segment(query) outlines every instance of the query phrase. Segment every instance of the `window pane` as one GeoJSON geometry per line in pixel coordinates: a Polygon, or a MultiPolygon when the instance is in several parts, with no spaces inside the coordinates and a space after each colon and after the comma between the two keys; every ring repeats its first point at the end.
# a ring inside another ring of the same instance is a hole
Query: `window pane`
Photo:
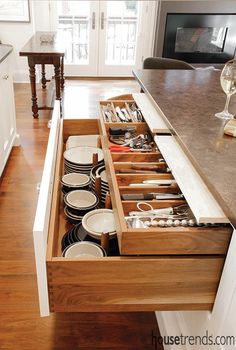
{"type": "Polygon", "coordinates": [[[138,23],[138,9],[139,11],[138,1],[107,1],[107,22],[106,45],[106,64],[129,65],[135,65],[136,51],[137,27],[138,23]]]}
{"type": "Polygon", "coordinates": [[[65,59],[65,63],[80,64],[88,64],[89,58],[89,44],[89,25],[90,3],[89,1],[82,1],[65,0],[61,1],[57,1],[58,19],[58,31],[63,40],[66,45],[65,59]]]}

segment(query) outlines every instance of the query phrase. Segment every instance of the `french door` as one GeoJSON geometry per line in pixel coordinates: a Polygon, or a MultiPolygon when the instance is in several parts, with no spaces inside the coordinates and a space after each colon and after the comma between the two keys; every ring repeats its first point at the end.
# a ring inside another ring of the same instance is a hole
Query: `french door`
{"type": "Polygon", "coordinates": [[[65,74],[69,76],[131,76],[133,67],[137,66],[142,55],[143,43],[140,39],[141,28],[146,14],[146,8],[148,1],[95,1],[73,0],[60,0],[51,2],[51,14],[52,28],[56,30],[66,47],[65,66],[65,74]]]}

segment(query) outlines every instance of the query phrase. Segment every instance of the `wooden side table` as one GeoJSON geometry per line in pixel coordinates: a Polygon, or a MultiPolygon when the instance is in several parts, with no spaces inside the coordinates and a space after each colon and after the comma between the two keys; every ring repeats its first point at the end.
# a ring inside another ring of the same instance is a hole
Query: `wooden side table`
{"type": "Polygon", "coordinates": [[[46,84],[49,80],[46,79],[45,69],[45,65],[50,64],[54,66],[55,77],[56,99],[61,101],[61,91],[64,87],[64,59],[65,51],[58,39],[57,35],[54,33],[50,32],[36,32],[21,50],[19,55],[28,57],[28,61],[30,76],[31,90],[32,110],[34,119],[39,117],[38,111],[43,110],[52,109],[52,107],[46,106],[38,106],[36,90],[36,84],[35,65],[40,63],[42,70],[42,88],[46,90],[46,84]],[[41,42],[40,38],[44,35],[53,35],[51,34],[55,34],[54,42],[41,42]]]}

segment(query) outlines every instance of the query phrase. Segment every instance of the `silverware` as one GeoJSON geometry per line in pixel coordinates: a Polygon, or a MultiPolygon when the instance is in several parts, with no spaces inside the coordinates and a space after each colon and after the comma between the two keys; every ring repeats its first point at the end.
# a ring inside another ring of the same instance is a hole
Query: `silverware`
{"type": "Polygon", "coordinates": [[[125,168],[121,169],[120,169],[115,172],[123,174],[129,174],[127,173],[132,174],[156,174],[156,171],[141,170],[137,170],[125,168]]]}
{"type": "Polygon", "coordinates": [[[115,109],[116,112],[118,117],[119,118],[121,122],[127,122],[126,118],[122,112],[119,106],[118,105],[115,109]]]}
{"type": "Polygon", "coordinates": [[[152,187],[163,186],[167,186],[176,185],[177,184],[175,180],[145,180],[141,183],[133,183],[129,184],[129,187],[152,187]]]}
{"type": "Polygon", "coordinates": [[[125,109],[127,108],[121,108],[121,111],[124,115],[128,122],[132,122],[132,120],[127,110],[125,109]]]}
{"type": "Polygon", "coordinates": [[[117,119],[115,115],[111,104],[107,104],[106,106],[102,106],[102,107],[104,114],[106,122],[117,122],[117,119]]]}
{"type": "Polygon", "coordinates": [[[152,179],[154,180],[145,180],[141,183],[146,184],[160,184],[158,185],[168,184],[166,185],[176,184],[176,181],[173,179],[174,180],[170,179],[160,179],[162,180],[156,179],[152,179]]]}
{"type": "Polygon", "coordinates": [[[122,200],[150,200],[154,199],[158,200],[177,199],[182,199],[184,198],[183,194],[162,193],[161,193],[149,193],[145,194],[125,194],[121,195],[122,200]]]}
{"type": "Polygon", "coordinates": [[[133,211],[129,212],[129,216],[134,217],[147,217],[151,218],[168,219],[192,219],[193,215],[188,205],[186,204],[180,205],[175,207],[171,207],[158,209],[154,209],[150,203],[140,202],[136,204],[139,211],[133,211]],[[145,206],[150,209],[144,210],[141,206],[145,206]]]}

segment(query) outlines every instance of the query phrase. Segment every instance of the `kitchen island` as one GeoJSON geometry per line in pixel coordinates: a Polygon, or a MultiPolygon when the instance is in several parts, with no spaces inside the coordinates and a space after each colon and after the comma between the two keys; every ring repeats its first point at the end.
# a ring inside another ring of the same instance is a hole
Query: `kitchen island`
{"type": "MultiPolygon", "coordinates": [[[[135,70],[134,75],[140,84],[143,90],[155,106],[161,109],[163,116],[165,122],[176,139],[211,192],[218,202],[233,225],[236,226],[236,188],[234,184],[236,177],[236,138],[224,135],[224,128],[226,121],[219,119],[214,116],[216,112],[223,110],[226,98],[220,86],[220,72],[212,70],[188,70],[184,71],[170,70],[135,70]]],[[[229,110],[236,115],[236,94],[231,99],[229,110]]]]}

